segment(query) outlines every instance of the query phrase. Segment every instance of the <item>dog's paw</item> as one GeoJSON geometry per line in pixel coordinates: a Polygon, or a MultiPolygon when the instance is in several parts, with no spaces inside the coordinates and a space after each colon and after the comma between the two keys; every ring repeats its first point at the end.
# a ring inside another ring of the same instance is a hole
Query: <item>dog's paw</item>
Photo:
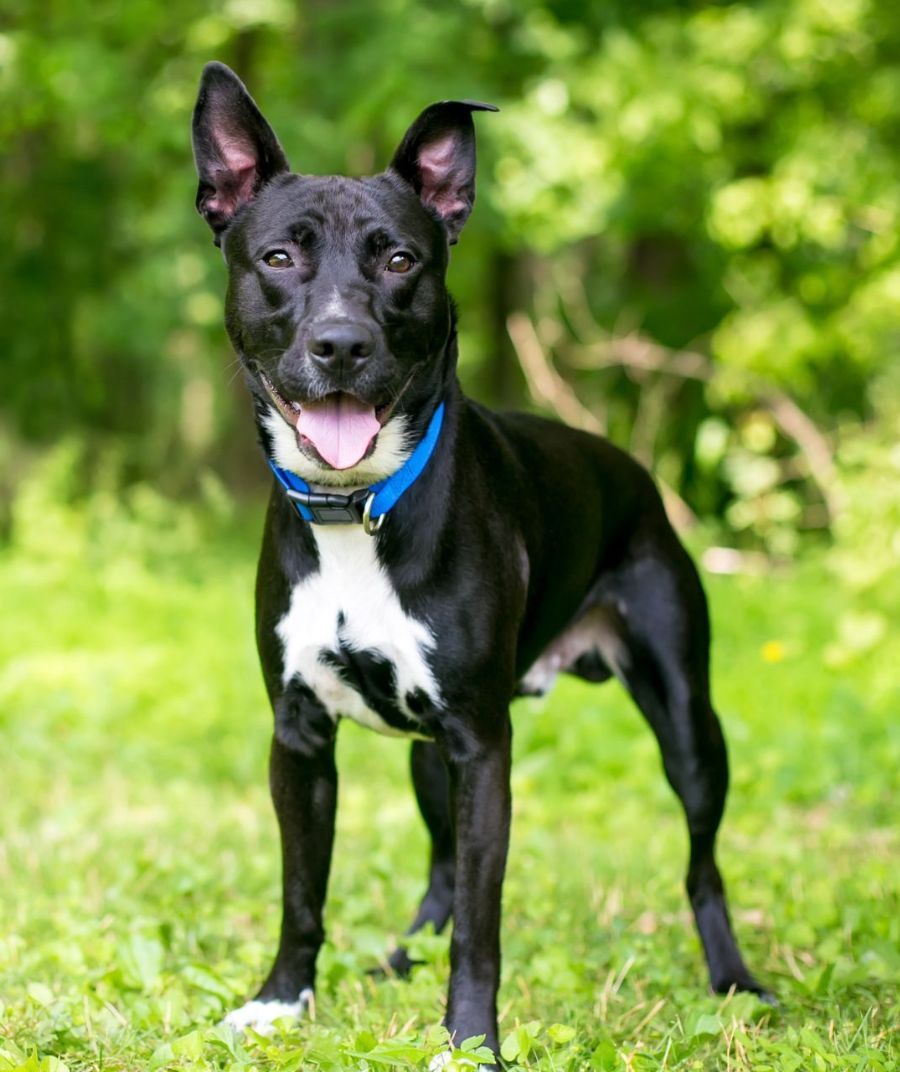
{"type": "Polygon", "coordinates": [[[314,995],[312,989],[306,989],[300,992],[297,1002],[293,1002],[253,1000],[227,1014],[222,1022],[237,1032],[242,1032],[249,1028],[263,1035],[273,1034],[275,1021],[283,1018],[301,1019],[305,1011],[314,1005],[314,995]]]}
{"type": "MultiPolygon", "coordinates": [[[[458,1064],[454,1059],[453,1051],[449,1049],[436,1054],[429,1062],[428,1067],[428,1072],[452,1072],[452,1070],[461,1069],[464,1065],[467,1069],[472,1062],[465,1060],[461,1060],[458,1064]]],[[[487,1072],[496,1072],[498,1066],[494,1064],[479,1064],[478,1068],[487,1072]]]]}

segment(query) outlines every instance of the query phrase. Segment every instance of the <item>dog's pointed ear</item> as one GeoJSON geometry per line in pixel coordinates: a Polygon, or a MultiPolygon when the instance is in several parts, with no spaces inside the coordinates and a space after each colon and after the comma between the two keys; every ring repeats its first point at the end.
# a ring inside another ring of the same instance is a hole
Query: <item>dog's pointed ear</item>
{"type": "Polygon", "coordinates": [[[475,180],[476,158],[473,111],[499,111],[495,105],[465,100],[437,102],[426,108],[408,130],[389,167],[411,185],[424,205],[441,220],[447,230],[449,243],[454,244],[473,207],[475,196],[475,180]]]}
{"type": "Polygon", "coordinates": [[[275,135],[237,75],[223,63],[211,62],[203,70],[192,125],[193,150],[199,178],[196,206],[216,235],[216,244],[239,208],[252,200],[260,188],[276,176],[289,170],[289,165],[275,135]]]}

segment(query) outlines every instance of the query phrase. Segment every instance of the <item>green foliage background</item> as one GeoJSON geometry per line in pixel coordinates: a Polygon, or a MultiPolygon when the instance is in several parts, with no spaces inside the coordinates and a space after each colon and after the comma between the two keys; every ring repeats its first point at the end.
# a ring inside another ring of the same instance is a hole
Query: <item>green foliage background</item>
{"type": "Polygon", "coordinates": [[[442,1041],[432,1033],[446,976],[446,939],[421,938],[424,967],[408,987],[364,979],[415,902],[425,850],[396,745],[342,733],[342,812],[319,1021],[275,1040],[239,1042],[212,1024],[258,982],[277,924],[277,853],[263,776],[269,725],[252,651],[250,585],[265,474],[220,316],[225,268],[195,210],[188,123],[202,63],[224,59],[245,78],[299,171],[367,173],[381,168],[418,110],[435,99],[471,96],[500,104],[500,114],[479,116],[479,201],[450,267],[461,316],[462,377],[469,391],[491,404],[539,407],[609,435],[654,468],[699,557],[742,575],[710,578],[717,698],[737,763],[722,851],[738,926],[752,963],[782,996],[783,1011],[703,996],[697,944],[684,917],[682,824],[657,768],[653,743],[621,695],[569,686],[517,714],[516,823],[507,894],[504,1051],[516,1067],[542,1069],[890,1069],[896,1062],[898,641],[891,627],[900,598],[900,6],[887,0],[769,0],[723,3],[544,0],[205,0],[0,1],[0,733],[0,919],[0,1068],[10,1070],[421,1067],[442,1041]]]}
{"type": "Polygon", "coordinates": [[[886,0],[777,0],[755,3],[574,3],[564,0],[313,1],[255,0],[113,3],[74,0],[63,5],[24,4],[0,21],[0,227],[4,236],[0,281],[4,310],[0,448],[13,469],[66,433],[79,437],[90,459],[113,459],[122,485],[145,477],[173,492],[193,491],[198,470],[211,467],[233,487],[261,487],[244,400],[219,320],[224,268],[194,210],[188,124],[200,67],[213,56],[231,63],[247,81],[301,171],[366,173],[380,168],[420,107],[439,97],[466,96],[496,101],[502,113],[478,118],[482,165],[478,210],[454,258],[450,281],[461,305],[465,384],[489,403],[547,405],[635,450],[690,507],[731,541],[783,555],[831,529],[843,503],[840,481],[845,448],[885,475],[897,474],[898,380],[900,165],[900,8],[886,0]],[[527,316],[555,389],[530,398],[517,356],[506,325],[515,316],[527,316]],[[581,403],[559,408],[569,386],[581,403]]]}

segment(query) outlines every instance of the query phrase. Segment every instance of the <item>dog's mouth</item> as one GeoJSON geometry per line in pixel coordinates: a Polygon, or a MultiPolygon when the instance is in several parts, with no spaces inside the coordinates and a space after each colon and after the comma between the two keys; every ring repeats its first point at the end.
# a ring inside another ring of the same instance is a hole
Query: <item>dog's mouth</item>
{"type": "Polygon", "coordinates": [[[365,402],[346,392],[335,392],[318,399],[301,403],[285,398],[262,370],[257,370],[261,381],[282,417],[295,431],[299,448],[308,452],[311,447],[325,463],[336,470],[346,470],[356,466],[373,451],[378,433],[389,418],[397,401],[378,406],[365,402]]]}

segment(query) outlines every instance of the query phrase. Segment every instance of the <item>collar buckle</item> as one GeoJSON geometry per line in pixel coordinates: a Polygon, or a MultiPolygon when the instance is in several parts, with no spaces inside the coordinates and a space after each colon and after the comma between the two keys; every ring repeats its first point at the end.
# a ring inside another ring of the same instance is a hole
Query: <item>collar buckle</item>
{"type": "Polygon", "coordinates": [[[286,488],[285,493],[289,499],[304,506],[312,516],[312,521],[321,525],[344,524],[363,524],[367,500],[372,498],[367,489],[362,489],[347,495],[333,493],[307,492],[286,488]]]}

